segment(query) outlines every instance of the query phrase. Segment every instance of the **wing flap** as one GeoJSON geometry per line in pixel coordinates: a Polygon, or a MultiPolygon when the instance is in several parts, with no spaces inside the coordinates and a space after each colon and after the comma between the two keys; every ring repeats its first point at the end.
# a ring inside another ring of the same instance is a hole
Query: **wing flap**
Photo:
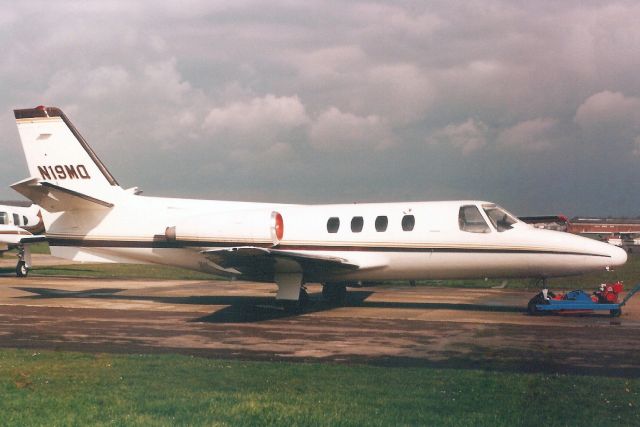
{"type": "Polygon", "coordinates": [[[315,254],[302,253],[276,249],[246,246],[220,249],[213,249],[201,251],[209,260],[224,268],[232,268],[246,274],[268,276],[278,273],[295,272],[302,272],[313,275],[319,273],[343,273],[360,269],[359,265],[342,258],[315,254]]]}

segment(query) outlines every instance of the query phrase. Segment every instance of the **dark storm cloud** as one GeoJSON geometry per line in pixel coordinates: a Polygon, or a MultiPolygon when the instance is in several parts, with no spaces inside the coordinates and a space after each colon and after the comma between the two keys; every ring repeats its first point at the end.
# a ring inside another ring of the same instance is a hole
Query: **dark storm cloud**
{"type": "MultiPolygon", "coordinates": [[[[185,2],[29,2],[8,6],[0,17],[0,44],[4,57],[0,64],[0,126],[4,162],[0,177],[5,186],[25,177],[26,171],[10,109],[41,104],[59,105],[69,114],[124,186],[141,186],[148,194],[292,202],[383,201],[406,199],[478,198],[495,200],[519,213],[640,214],[640,202],[632,194],[640,178],[639,70],[640,7],[633,2],[289,2],[215,2],[194,0],[185,2]]],[[[0,197],[13,197],[12,191],[4,186],[0,197]]]]}

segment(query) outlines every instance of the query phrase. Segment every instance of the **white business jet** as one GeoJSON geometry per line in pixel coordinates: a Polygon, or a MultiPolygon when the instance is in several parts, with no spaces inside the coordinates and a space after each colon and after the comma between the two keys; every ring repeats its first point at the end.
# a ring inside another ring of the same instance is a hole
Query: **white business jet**
{"type": "Polygon", "coordinates": [[[305,282],[322,282],[324,297],[335,302],[344,301],[347,285],[360,281],[528,277],[545,279],[556,276],[574,275],[621,265],[628,258],[624,250],[604,243],[565,233],[532,228],[492,202],[476,201],[421,202],[323,205],[298,205],[177,199],[140,196],[135,189],[123,189],[61,110],[56,107],[39,107],[14,111],[31,178],[12,185],[14,189],[41,207],[52,255],[79,261],[167,264],[221,275],[277,283],[277,297],[287,309],[297,310],[307,299],[305,282]]]}
{"type": "Polygon", "coordinates": [[[29,243],[44,240],[44,236],[38,235],[34,235],[34,233],[40,233],[44,231],[43,221],[40,217],[38,206],[34,205],[26,207],[7,205],[0,205],[0,253],[7,251],[14,248],[18,250],[18,259],[16,267],[16,275],[19,277],[26,277],[31,267],[31,255],[29,247],[29,243]]]}

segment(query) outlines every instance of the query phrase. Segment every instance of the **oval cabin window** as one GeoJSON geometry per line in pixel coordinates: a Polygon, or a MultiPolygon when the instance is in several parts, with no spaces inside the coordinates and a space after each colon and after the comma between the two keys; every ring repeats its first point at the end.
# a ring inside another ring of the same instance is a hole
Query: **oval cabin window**
{"type": "Polygon", "coordinates": [[[411,231],[414,229],[415,223],[415,217],[412,215],[405,215],[404,217],[403,215],[401,226],[402,224],[402,229],[405,231],[411,231]]]}
{"type": "Polygon", "coordinates": [[[330,233],[337,233],[339,229],[340,223],[340,221],[338,217],[331,217],[327,222],[327,231],[330,233]]]}
{"type": "Polygon", "coordinates": [[[387,216],[378,216],[375,221],[375,228],[377,232],[382,232],[386,231],[388,224],[388,220],[387,216]]]}
{"type": "Polygon", "coordinates": [[[363,217],[359,216],[357,216],[352,218],[351,223],[351,231],[355,233],[357,233],[362,232],[364,220],[363,222],[363,217]]]}

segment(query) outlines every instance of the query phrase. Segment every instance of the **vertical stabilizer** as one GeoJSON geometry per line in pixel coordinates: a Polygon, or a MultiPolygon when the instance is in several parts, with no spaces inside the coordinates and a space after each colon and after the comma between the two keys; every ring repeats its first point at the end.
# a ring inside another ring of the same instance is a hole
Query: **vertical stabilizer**
{"type": "Polygon", "coordinates": [[[14,110],[19,133],[31,177],[36,178],[78,192],[99,197],[107,195],[113,192],[114,188],[120,188],[117,182],[84,139],[73,125],[59,108],[39,106],[31,109],[14,110]]]}

